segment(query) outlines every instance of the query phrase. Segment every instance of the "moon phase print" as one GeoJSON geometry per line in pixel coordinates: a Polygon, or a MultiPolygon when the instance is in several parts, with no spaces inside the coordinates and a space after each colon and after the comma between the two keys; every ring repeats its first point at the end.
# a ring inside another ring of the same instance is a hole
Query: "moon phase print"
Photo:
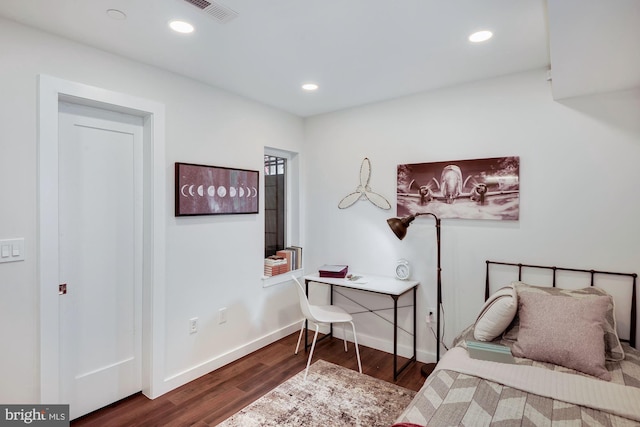
{"type": "Polygon", "coordinates": [[[175,216],[215,215],[220,214],[245,214],[258,213],[259,193],[259,172],[254,170],[237,169],[222,167],[183,163],[175,163],[175,216]]]}

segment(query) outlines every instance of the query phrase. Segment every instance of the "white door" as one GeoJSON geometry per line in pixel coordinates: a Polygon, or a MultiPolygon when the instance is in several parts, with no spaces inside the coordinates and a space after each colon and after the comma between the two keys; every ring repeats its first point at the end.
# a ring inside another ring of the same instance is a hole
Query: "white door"
{"type": "Polygon", "coordinates": [[[69,403],[71,420],[141,390],[142,306],[142,169],[143,127],[141,118],[94,108],[60,102],[59,113],[59,275],[61,283],[66,284],[66,294],[60,296],[60,387],[61,403],[69,403]]]}

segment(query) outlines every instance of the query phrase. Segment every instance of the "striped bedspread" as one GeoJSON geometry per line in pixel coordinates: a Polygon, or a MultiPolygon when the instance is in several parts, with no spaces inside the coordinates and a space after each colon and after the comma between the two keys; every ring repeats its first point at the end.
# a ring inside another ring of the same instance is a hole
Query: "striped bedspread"
{"type": "MultiPolygon", "coordinates": [[[[493,374],[474,371],[464,359],[468,359],[462,340],[455,348],[444,356],[436,371],[430,376],[412,402],[397,421],[435,427],[442,426],[640,426],[640,386],[640,352],[625,345],[625,360],[617,362],[607,362],[607,368],[612,374],[613,379],[610,383],[601,381],[555,365],[516,358],[517,363],[524,366],[528,373],[516,374],[519,365],[502,365],[516,370],[508,374],[500,375],[500,368],[493,374]],[[564,390],[558,397],[545,389],[556,387],[564,390]],[[566,378],[549,380],[545,375],[566,378]],[[553,387],[545,387],[548,382],[558,383],[553,387]],[[538,381],[534,372],[543,372],[538,381]],[[515,377],[516,381],[510,381],[509,376],[515,377]]],[[[481,362],[494,365],[501,366],[494,362],[481,362]]]]}

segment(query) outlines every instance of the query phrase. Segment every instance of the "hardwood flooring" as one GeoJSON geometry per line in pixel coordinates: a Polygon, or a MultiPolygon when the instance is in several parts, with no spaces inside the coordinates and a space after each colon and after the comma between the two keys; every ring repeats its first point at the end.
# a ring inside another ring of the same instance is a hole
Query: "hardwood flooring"
{"type": "MultiPolygon", "coordinates": [[[[234,362],[152,400],[139,393],[70,422],[72,426],[120,427],[137,426],[214,426],[279,385],[305,368],[308,354],[302,350],[294,356],[298,333],[294,333],[234,362]]],[[[360,346],[363,374],[393,383],[393,355],[367,347],[360,346]]],[[[357,371],[357,362],[353,345],[349,342],[349,352],[344,352],[342,340],[331,338],[317,344],[312,363],[319,358],[357,371]]],[[[408,366],[397,379],[396,384],[415,391],[419,390],[425,380],[420,371],[423,363],[417,362],[408,366]]],[[[407,360],[399,358],[399,367],[407,360]]]]}

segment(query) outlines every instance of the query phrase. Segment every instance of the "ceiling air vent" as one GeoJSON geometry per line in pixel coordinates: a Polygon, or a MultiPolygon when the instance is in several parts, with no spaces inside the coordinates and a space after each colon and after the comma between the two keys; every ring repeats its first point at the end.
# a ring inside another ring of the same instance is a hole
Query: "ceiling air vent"
{"type": "Polygon", "coordinates": [[[226,23],[230,21],[236,17],[238,13],[231,9],[219,3],[207,1],[208,0],[183,0],[186,2],[196,7],[214,19],[221,23],[226,23]]]}

